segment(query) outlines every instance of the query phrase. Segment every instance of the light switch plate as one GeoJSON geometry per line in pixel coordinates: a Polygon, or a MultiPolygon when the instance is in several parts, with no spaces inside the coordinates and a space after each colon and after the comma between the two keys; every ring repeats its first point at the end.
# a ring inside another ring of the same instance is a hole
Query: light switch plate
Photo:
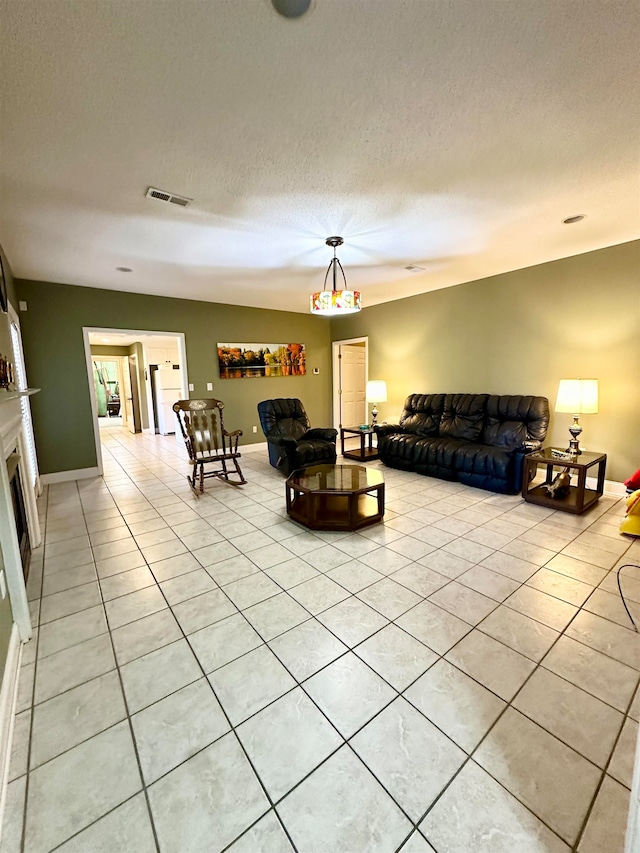
{"type": "Polygon", "coordinates": [[[194,385],[193,383],[189,383],[188,387],[189,391],[194,391],[194,385]]]}
{"type": "Polygon", "coordinates": [[[3,570],[0,570],[0,598],[4,599],[7,594],[7,589],[6,585],[5,574],[3,570]]]}
{"type": "Polygon", "coordinates": [[[213,389],[213,383],[209,382],[208,384],[207,382],[207,389],[208,391],[212,391],[213,389]]]}
{"type": "Polygon", "coordinates": [[[19,309],[21,312],[25,312],[28,310],[27,307],[27,302],[25,301],[19,301],[19,309]]]}

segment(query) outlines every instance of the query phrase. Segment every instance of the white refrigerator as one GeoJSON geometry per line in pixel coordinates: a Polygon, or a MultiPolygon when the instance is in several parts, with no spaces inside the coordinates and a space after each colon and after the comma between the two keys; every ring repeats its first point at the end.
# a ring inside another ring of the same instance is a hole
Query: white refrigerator
{"type": "Polygon", "coordinates": [[[157,415],[158,419],[157,425],[160,434],[167,435],[175,433],[177,427],[176,416],[172,408],[175,402],[182,399],[182,372],[178,365],[166,364],[160,366],[153,372],[157,415]]]}

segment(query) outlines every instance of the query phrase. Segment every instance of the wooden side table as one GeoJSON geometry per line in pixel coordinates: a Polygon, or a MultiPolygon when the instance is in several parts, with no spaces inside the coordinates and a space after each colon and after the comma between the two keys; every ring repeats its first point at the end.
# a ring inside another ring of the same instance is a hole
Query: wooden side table
{"type": "Polygon", "coordinates": [[[584,451],[579,455],[572,457],[570,461],[554,458],[551,454],[551,450],[560,450],[560,448],[545,448],[524,457],[524,463],[522,495],[525,501],[557,510],[577,514],[581,514],[597,502],[603,494],[607,455],[584,451]],[[567,495],[554,498],[547,494],[545,487],[554,480],[554,468],[561,470],[568,469],[572,482],[567,495]],[[587,471],[595,465],[598,465],[596,489],[586,488],[587,471]],[[533,485],[533,479],[539,465],[546,465],[546,478],[543,484],[533,485]],[[574,481],[577,473],[577,483],[574,481]]]}
{"type": "Polygon", "coordinates": [[[343,457],[360,461],[374,460],[380,457],[376,448],[374,448],[372,443],[374,432],[373,428],[363,429],[362,430],[357,427],[341,427],[340,431],[341,443],[341,452],[343,457]],[[360,448],[345,450],[345,434],[352,434],[360,436],[360,448]],[[368,446],[365,445],[365,437],[368,436],[368,446]]]}

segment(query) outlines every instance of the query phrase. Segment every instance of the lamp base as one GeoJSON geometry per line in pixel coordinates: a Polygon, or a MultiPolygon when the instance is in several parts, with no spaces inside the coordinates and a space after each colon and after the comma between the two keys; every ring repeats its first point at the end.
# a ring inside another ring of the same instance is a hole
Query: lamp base
{"type": "Polygon", "coordinates": [[[378,411],[376,405],[375,403],[371,412],[371,424],[370,424],[372,428],[376,426],[377,424],[378,411]]]}
{"type": "Polygon", "coordinates": [[[568,428],[572,438],[569,443],[569,447],[567,448],[567,452],[576,455],[580,455],[582,451],[579,446],[579,437],[582,432],[582,428],[579,423],[579,416],[574,414],[574,423],[568,428]]]}

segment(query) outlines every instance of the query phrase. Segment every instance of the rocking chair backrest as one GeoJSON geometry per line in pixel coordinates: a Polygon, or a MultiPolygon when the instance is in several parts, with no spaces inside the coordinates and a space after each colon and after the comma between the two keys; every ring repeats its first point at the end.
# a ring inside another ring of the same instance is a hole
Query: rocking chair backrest
{"type": "Polygon", "coordinates": [[[193,399],[177,401],[173,406],[173,410],[177,414],[181,430],[190,458],[194,461],[202,456],[207,456],[218,453],[222,446],[224,450],[224,442],[221,443],[218,425],[218,415],[220,430],[224,430],[223,415],[224,402],[216,399],[193,399]]]}

